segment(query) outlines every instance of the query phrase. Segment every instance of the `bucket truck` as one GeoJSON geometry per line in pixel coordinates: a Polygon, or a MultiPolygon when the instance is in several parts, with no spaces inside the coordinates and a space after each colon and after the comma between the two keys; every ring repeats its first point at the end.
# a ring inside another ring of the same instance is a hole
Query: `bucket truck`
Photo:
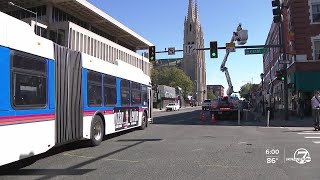
{"type": "MultiPolygon", "coordinates": [[[[225,65],[226,65],[227,59],[229,55],[230,52],[227,48],[227,51],[220,67],[220,70],[225,73],[226,78],[228,83],[227,96],[222,97],[216,100],[212,105],[210,109],[211,116],[213,115],[217,118],[224,116],[232,116],[233,118],[237,117],[238,111],[238,105],[239,99],[231,96],[233,92],[234,94],[232,82],[229,74],[228,69],[225,65]]],[[[242,45],[246,43],[247,41],[248,35],[247,30],[243,30],[241,26],[241,24],[239,24],[239,25],[236,32],[233,32],[233,35],[231,39],[230,43],[235,43],[233,42],[237,41],[238,45],[242,45]]]]}

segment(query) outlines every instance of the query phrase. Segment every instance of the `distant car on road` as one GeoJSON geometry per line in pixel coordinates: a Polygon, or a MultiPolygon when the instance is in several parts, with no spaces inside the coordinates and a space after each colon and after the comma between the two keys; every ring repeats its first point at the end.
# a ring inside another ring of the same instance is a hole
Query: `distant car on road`
{"type": "Polygon", "coordinates": [[[175,103],[169,103],[166,107],[166,111],[170,111],[168,110],[172,111],[175,111],[180,109],[180,108],[179,104],[175,103]]]}
{"type": "Polygon", "coordinates": [[[202,110],[210,110],[211,105],[211,101],[209,98],[208,100],[204,100],[204,102],[202,104],[202,110]]]}

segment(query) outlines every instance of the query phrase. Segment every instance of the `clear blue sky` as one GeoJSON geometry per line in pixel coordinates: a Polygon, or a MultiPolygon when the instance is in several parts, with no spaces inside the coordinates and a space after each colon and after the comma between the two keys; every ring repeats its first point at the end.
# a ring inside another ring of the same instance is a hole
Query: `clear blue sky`
{"type": "MultiPolygon", "coordinates": [[[[183,38],[184,20],[188,10],[188,0],[93,0],[88,1],[148,40],[156,46],[157,51],[163,50],[168,47],[175,47],[178,49],[183,49],[183,38]]],[[[271,0],[257,0],[259,1],[249,0],[238,1],[232,0],[198,0],[198,5],[200,21],[203,29],[205,41],[205,47],[209,47],[209,41],[218,41],[218,46],[225,46],[225,43],[230,41],[232,33],[236,28],[241,21],[243,29],[247,29],[249,33],[248,41],[246,45],[251,45],[264,44],[272,21],[272,13],[271,0]]],[[[262,61],[262,55],[244,55],[244,49],[237,49],[235,53],[230,53],[226,67],[228,67],[235,91],[240,90],[241,85],[253,80],[254,83],[261,83],[260,74],[263,70],[262,61]]],[[[210,59],[208,51],[206,51],[207,84],[222,84],[227,89],[228,85],[224,74],[219,69],[222,61],[225,54],[225,50],[219,50],[219,59],[210,59]]],[[[174,56],[169,56],[166,54],[157,54],[157,58],[166,58],[183,57],[182,53],[178,53],[174,56]]]]}

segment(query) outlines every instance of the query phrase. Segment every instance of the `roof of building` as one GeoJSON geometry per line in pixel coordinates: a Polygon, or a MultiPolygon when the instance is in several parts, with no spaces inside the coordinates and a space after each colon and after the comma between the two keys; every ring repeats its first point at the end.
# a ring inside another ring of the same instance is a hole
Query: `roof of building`
{"type": "MultiPolygon", "coordinates": [[[[72,15],[77,17],[84,21],[85,21],[91,24],[95,24],[100,29],[124,42],[128,43],[137,49],[146,49],[150,46],[153,46],[153,44],[136,33],[127,27],[104,12],[85,0],[12,0],[12,2],[22,7],[27,8],[44,5],[50,3],[51,3],[56,7],[67,12],[72,15]]],[[[6,12],[12,10],[12,6],[8,5],[8,1],[0,1],[0,11],[6,12]]]]}
{"type": "Polygon", "coordinates": [[[207,85],[207,87],[220,87],[224,88],[224,86],[222,85],[207,85]]]}

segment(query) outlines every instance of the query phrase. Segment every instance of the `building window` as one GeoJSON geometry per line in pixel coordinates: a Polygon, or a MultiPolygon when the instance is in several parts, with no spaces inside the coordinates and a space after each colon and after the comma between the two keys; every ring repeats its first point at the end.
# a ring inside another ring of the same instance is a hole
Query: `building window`
{"type": "Polygon", "coordinates": [[[116,78],[108,75],[104,75],[104,102],[105,106],[115,106],[117,101],[116,90],[116,78]]]}
{"type": "Polygon", "coordinates": [[[316,3],[318,4],[312,4],[312,22],[320,22],[320,3],[316,3]]]}
{"type": "Polygon", "coordinates": [[[88,71],[88,75],[87,90],[87,98],[88,106],[101,106],[102,104],[102,78],[101,74],[93,71],[88,71]]]}
{"type": "Polygon", "coordinates": [[[320,60],[320,38],[319,40],[315,40],[314,43],[314,50],[315,60],[320,60]]]}
{"type": "Polygon", "coordinates": [[[192,31],[192,27],[191,23],[189,28],[190,32],[192,31]]]}
{"type": "Polygon", "coordinates": [[[130,104],[130,81],[122,79],[120,84],[121,92],[121,105],[124,106],[129,106],[130,104]]]}
{"type": "Polygon", "coordinates": [[[11,63],[11,96],[11,100],[13,108],[20,109],[38,108],[45,107],[47,103],[47,63],[45,59],[36,56],[26,55],[19,53],[14,52],[11,63]]]}

